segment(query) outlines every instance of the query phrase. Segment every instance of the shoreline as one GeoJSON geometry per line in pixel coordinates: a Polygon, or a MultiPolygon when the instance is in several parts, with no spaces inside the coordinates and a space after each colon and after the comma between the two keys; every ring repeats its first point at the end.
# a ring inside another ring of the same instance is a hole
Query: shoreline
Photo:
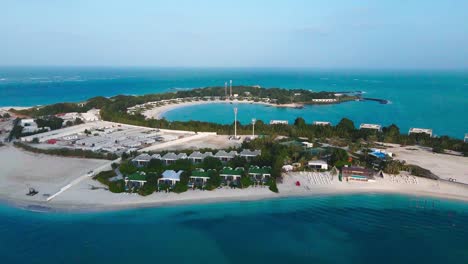
{"type": "MultiPolygon", "coordinates": [[[[118,211],[152,208],[213,204],[226,203],[231,203],[252,202],[266,200],[271,200],[297,198],[308,198],[330,196],[342,196],[358,194],[393,195],[400,195],[423,198],[434,198],[462,202],[468,204],[468,185],[458,186],[464,190],[464,194],[457,194],[419,189],[420,190],[392,188],[394,186],[389,186],[382,188],[382,186],[372,186],[372,183],[364,183],[364,185],[357,185],[348,189],[328,187],[316,187],[313,192],[301,190],[276,193],[271,192],[267,194],[263,193],[247,196],[242,195],[228,196],[199,197],[198,199],[194,199],[187,197],[181,199],[177,199],[156,201],[145,201],[143,196],[138,196],[139,202],[115,203],[108,204],[96,203],[85,203],[79,204],[77,201],[73,202],[54,202],[19,200],[0,196],[0,204],[18,209],[34,212],[45,213],[94,213],[118,211]]],[[[217,191],[204,191],[214,193],[217,191]]],[[[447,182],[448,185],[456,184],[447,182]]],[[[123,195],[121,194],[111,194],[114,195],[123,195]]],[[[242,193],[242,190],[236,189],[242,193]]],[[[170,193],[174,195],[181,195],[177,194],[170,193]]]]}
{"type": "Polygon", "coordinates": [[[159,119],[164,118],[164,115],[168,112],[176,109],[193,106],[199,105],[210,104],[230,104],[234,105],[239,104],[255,104],[262,105],[267,107],[288,108],[293,108],[302,107],[305,105],[296,103],[286,104],[275,104],[263,102],[246,101],[244,100],[241,101],[237,100],[211,100],[209,101],[183,102],[175,104],[167,104],[162,106],[158,106],[144,111],[141,113],[147,118],[152,118],[159,119]]]}

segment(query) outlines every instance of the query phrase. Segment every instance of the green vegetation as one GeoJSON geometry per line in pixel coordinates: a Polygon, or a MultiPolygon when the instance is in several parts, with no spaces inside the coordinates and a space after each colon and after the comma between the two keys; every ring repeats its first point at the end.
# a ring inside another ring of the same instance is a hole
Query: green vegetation
{"type": "Polygon", "coordinates": [[[57,149],[44,149],[36,148],[24,143],[18,142],[14,142],[14,146],[18,147],[30,152],[59,156],[70,157],[80,158],[101,159],[113,160],[118,158],[117,154],[109,153],[100,153],[86,150],[76,149],[63,148],[57,149]]]}
{"type": "Polygon", "coordinates": [[[123,180],[113,181],[114,182],[109,181],[109,179],[116,176],[116,173],[112,170],[108,170],[110,171],[103,171],[99,173],[95,176],[92,178],[103,184],[108,186],[110,191],[114,193],[120,193],[125,191],[125,184],[123,180]]]}

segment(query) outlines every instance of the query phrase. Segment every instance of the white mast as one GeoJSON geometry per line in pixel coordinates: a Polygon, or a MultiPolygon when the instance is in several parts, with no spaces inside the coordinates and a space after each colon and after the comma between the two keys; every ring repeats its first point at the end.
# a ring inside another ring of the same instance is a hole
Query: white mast
{"type": "Polygon", "coordinates": [[[235,125],[234,123],[235,127],[235,133],[234,137],[237,141],[237,115],[238,109],[236,106],[234,109],[235,121],[235,125]]]}
{"type": "Polygon", "coordinates": [[[230,80],[230,97],[232,97],[232,80],[230,80]]]}
{"type": "Polygon", "coordinates": [[[254,117],[252,120],[252,137],[253,139],[255,135],[254,131],[255,133],[255,126],[256,120],[254,117]]]}

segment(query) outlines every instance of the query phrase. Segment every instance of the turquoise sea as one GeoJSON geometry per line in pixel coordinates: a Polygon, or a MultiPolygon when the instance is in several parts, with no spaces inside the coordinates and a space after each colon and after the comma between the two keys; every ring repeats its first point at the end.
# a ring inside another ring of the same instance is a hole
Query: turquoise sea
{"type": "Polygon", "coordinates": [[[360,194],[293,198],[257,201],[136,209],[112,212],[90,213],[61,213],[57,212],[37,213],[0,205],[0,249],[1,263],[45,263],[49,264],[62,263],[272,263],[357,263],[361,264],[412,263],[436,264],[468,263],[468,203],[430,198],[376,194],[360,194]]]}
{"type": "MultiPolygon", "coordinates": [[[[97,95],[110,96],[121,94],[146,94],[217,85],[221,86],[232,78],[234,85],[260,85],[264,87],[300,88],[318,91],[339,91],[362,90],[367,97],[389,99],[393,104],[383,105],[373,102],[353,102],[339,105],[306,107],[304,110],[271,108],[253,105],[239,105],[239,117],[241,122],[246,123],[253,117],[267,122],[272,119],[286,119],[291,121],[300,116],[311,122],[315,120],[327,120],[336,123],[344,116],[355,120],[356,124],[363,122],[387,125],[395,122],[404,132],[411,127],[433,128],[436,135],[448,135],[459,138],[468,132],[468,72],[432,71],[380,71],[285,69],[213,69],[167,68],[68,68],[64,67],[40,68],[4,68],[0,69],[0,106],[18,105],[22,106],[39,105],[67,101],[77,102],[97,95]]],[[[232,106],[204,105],[167,112],[166,118],[172,120],[186,120],[193,119],[226,123],[232,122],[232,106]]]]}

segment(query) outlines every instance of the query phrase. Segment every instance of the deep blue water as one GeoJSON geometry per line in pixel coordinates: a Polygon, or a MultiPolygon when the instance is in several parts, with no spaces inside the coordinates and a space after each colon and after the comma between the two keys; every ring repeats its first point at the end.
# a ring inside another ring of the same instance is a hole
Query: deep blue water
{"type": "Polygon", "coordinates": [[[325,196],[257,201],[140,209],[99,213],[36,213],[8,207],[0,207],[0,254],[2,263],[221,263],[358,263],[363,264],[392,263],[468,263],[468,203],[428,198],[393,195],[362,194],[358,195],[325,196]]]}
{"type": "MultiPolygon", "coordinates": [[[[310,121],[319,120],[328,120],[336,123],[341,117],[350,117],[358,123],[365,122],[379,123],[385,125],[396,123],[405,131],[411,127],[422,127],[433,128],[436,134],[462,138],[464,133],[468,133],[468,72],[393,71],[355,71],[339,70],[335,71],[294,69],[205,69],[125,68],[0,68],[0,106],[18,105],[22,106],[39,105],[65,101],[81,101],[97,95],[110,96],[120,94],[145,94],[217,85],[223,86],[225,81],[232,79],[235,85],[260,85],[264,87],[303,88],[318,91],[337,91],[362,90],[366,92],[366,96],[391,100],[393,104],[385,105],[369,102],[315,107],[309,107],[301,111],[297,110],[269,108],[254,106],[241,107],[239,117],[241,121],[246,122],[253,116],[266,122],[272,119],[285,119],[292,120],[299,115],[310,121]]],[[[173,120],[195,119],[227,123],[232,122],[232,109],[219,107],[213,112],[213,106],[198,106],[185,110],[176,110],[167,114],[167,118],[173,120]]]]}

